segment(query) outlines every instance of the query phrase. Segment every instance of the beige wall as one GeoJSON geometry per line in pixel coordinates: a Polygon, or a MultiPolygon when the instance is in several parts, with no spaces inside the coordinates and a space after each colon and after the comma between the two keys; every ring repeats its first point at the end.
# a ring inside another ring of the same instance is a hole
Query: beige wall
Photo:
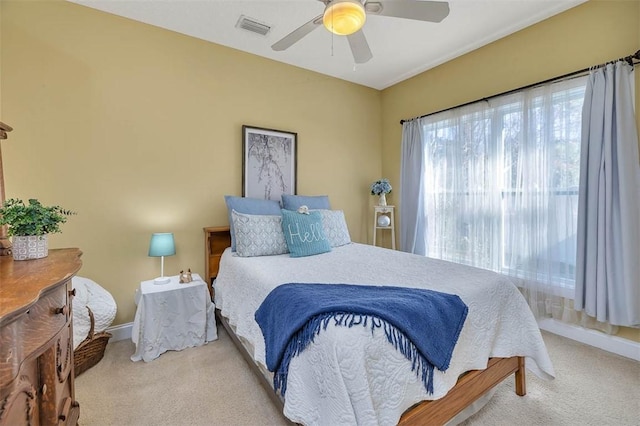
{"type": "MultiPolygon", "coordinates": [[[[640,1],[596,1],[591,1],[435,68],[387,89],[382,92],[382,174],[395,182],[399,182],[402,125],[398,121],[437,111],[572,72],[634,53],[640,49],[640,1]]],[[[640,127],[640,72],[636,72],[636,113],[640,127]]],[[[640,341],[640,330],[624,329],[621,334],[640,341]]]]}
{"type": "MultiPolygon", "coordinates": [[[[382,112],[383,134],[382,170],[384,175],[398,182],[400,163],[400,147],[402,128],[398,121],[430,113],[548,79],[631,54],[640,49],[640,2],[634,1],[591,1],[493,43],[382,91],[382,112]]],[[[636,84],[636,112],[640,118],[640,84],[636,84]]],[[[636,73],[636,81],[640,82],[640,73],[636,73]]]]}
{"type": "Polygon", "coordinates": [[[79,274],[93,279],[113,293],[119,308],[114,325],[132,321],[135,310],[133,295],[138,282],[159,275],[160,259],[147,257],[148,243],[152,232],[174,232],[178,255],[164,259],[166,274],[188,268],[204,273],[203,226],[227,225],[223,194],[241,195],[242,124],[298,132],[298,194],[328,194],[334,208],[344,209],[353,240],[366,242],[370,182],[380,177],[381,126],[376,124],[381,114],[381,92],[62,1],[0,1],[2,50],[1,54],[2,120],[15,128],[3,145],[7,197],[34,198],[79,212],[63,226],[63,233],[51,236],[51,247],[81,247],[84,265],[79,274]]]}
{"type": "MultiPolygon", "coordinates": [[[[635,1],[592,1],[380,92],[65,2],[2,0],[0,4],[0,103],[1,119],[15,128],[3,146],[8,197],[36,198],[79,211],[63,228],[63,234],[52,236],[53,247],[79,246],[84,252],[82,275],[94,279],[111,291],[120,306],[115,325],[133,320],[133,292],[139,281],[157,276],[159,260],[146,257],[151,232],[175,232],[178,254],[165,260],[167,272],[189,267],[203,273],[202,227],[227,224],[222,195],[241,193],[241,124],[296,131],[299,138],[298,165],[298,194],[329,194],[334,208],[344,209],[354,241],[371,240],[369,183],[384,175],[395,185],[389,203],[398,203],[401,127],[398,120],[429,113],[621,57],[640,49],[640,3],[635,1]]],[[[636,97],[640,114],[640,93],[636,97]]]]}

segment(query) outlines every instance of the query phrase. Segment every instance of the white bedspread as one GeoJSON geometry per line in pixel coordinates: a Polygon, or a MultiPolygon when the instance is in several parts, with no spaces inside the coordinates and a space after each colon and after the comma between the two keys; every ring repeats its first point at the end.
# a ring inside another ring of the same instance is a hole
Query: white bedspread
{"type": "Polygon", "coordinates": [[[406,359],[387,342],[383,332],[379,330],[372,335],[370,329],[358,327],[330,327],[318,335],[314,343],[290,363],[284,413],[292,421],[307,425],[333,425],[337,424],[396,425],[403,412],[418,401],[441,398],[454,386],[460,374],[468,370],[485,368],[489,357],[526,356],[526,367],[541,378],[553,379],[554,371],[536,322],[528,306],[518,290],[507,277],[485,270],[367,245],[355,243],[333,249],[330,253],[300,258],[291,258],[286,255],[246,258],[238,257],[228,249],[222,256],[219,273],[215,283],[216,304],[236,329],[236,334],[248,340],[254,347],[254,359],[265,367],[265,350],[263,337],[254,317],[254,313],[268,293],[278,285],[289,282],[304,282],[388,285],[426,288],[459,295],[470,309],[455,349],[449,369],[444,373],[436,370],[434,376],[434,395],[428,395],[406,359]]]}

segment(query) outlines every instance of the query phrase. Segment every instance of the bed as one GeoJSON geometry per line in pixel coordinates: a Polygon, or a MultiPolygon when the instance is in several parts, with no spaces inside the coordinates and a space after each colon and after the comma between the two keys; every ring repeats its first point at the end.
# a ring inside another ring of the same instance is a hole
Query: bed
{"type": "Polygon", "coordinates": [[[286,395],[283,399],[271,390],[272,399],[282,404],[284,415],[293,422],[308,425],[355,424],[371,425],[457,423],[477,410],[494,386],[509,376],[515,375],[517,395],[525,395],[525,368],[544,379],[553,379],[554,371],[536,322],[520,292],[507,277],[485,270],[373,246],[341,241],[326,252],[312,256],[292,257],[287,253],[271,255],[243,257],[229,247],[222,255],[218,275],[214,284],[215,302],[220,321],[227,329],[247,360],[254,365],[268,387],[272,377],[265,364],[265,344],[261,330],[255,319],[255,313],[272,289],[286,283],[324,283],[424,288],[459,296],[468,307],[468,313],[452,354],[450,366],[445,372],[435,370],[433,382],[433,393],[429,394],[405,357],[391,346],[382,332],[374,332],[363,327],[342,327],[329,325],[303,352],[292,358],[289,367],[286,395]]]}

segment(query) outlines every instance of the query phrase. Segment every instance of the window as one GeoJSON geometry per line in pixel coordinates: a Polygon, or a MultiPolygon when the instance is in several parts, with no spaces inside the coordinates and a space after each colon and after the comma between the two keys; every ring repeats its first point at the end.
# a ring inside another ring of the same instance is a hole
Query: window
{"type": "Polygon", "coordinates": [[[425,168],[424,180],[427,227],[428,256],[471,265],[515,276],[528,281],[548,283],[559,289],[558,294],[572,297],[575,266],[578,183],[579,179],[581,118],[586,76],[518,92],[426,117],[423,121],[425,168]]]}

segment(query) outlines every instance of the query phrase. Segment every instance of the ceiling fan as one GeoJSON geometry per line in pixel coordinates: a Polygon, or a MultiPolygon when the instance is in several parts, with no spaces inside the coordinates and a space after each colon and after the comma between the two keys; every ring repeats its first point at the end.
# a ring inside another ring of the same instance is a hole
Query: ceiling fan
{"type": "Polygon", "coordinates": [[[325,4],[324,12],[296,29],[271,46],[274,51],[284,51],[307,35],[321,24],[334,34],[346,36],[356,63],[361,64],[370,60],[373,56],[362,29],[368,14],[432,22],[441,22],[449,13],[449,7],[448,2],[438,1],[410,0],[317,0],[325,4]]]}

